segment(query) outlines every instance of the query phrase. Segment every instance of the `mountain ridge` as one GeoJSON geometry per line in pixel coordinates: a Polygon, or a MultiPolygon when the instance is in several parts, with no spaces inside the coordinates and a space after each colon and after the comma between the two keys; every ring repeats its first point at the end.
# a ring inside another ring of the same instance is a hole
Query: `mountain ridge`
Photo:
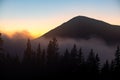
{"type": "Polygon", "coordinates": [[[84,39],[88,39],[92,37],[96,37],[95,36],[99,38],[103,39],[107,42],[113,43],[116,42],[114,43],[118,42],[116,43],[120,42],[120,26],[116,25],[112,25],[103,21],[91,18],[84,16],[77,16],[73,18],[59,26],[43,35],[42,37],[49,38],[55,37],[66,38],[79,39],[83,38],[84,39]]]}

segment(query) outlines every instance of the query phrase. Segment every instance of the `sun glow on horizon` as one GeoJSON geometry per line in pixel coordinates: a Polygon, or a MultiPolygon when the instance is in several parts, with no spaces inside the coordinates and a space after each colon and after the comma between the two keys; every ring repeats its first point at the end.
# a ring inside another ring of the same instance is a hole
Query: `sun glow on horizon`
{"type": "MultiPolygon", "coordinates": [[[[66,22],[72,18],[76,16],[70,15],[66,17],[62,16],[58,16],[54,18],[46,19],[40,20],[42,19],[14,19],[4,20],[0,21],[0,25],[1,31],[10,36],[12,36],[14,33],[19,32],[26,31],[30,32],[31,36],[33,36],[33,38],[36,38],[41,36],[49,31],[62,24],[65,22],[66,22]]],[[[97,15],[96,18],[93,17],[96,15],[92,16],[89,14],[91,16],[86,16],[89,17],[107,22],[108,23],[115,25],[119,23],[119,18],[114,21],[112,17],[105,18],[97,15]]],[[[87,13],[86,15],[88,15],[87,13]]]]}
{"type": "MultiPolygon", "coordinates": [[[[63,19],[65,20],[59,18],[59,20],[56,20],[58,19],[44,21],[36,20],[32,21],[34,20],[17,20],[19,21],[15,20],[1,21],[0,24],[1,27],[2,25],[1,30],[1,31],[10,36],[11,36],[15,33],[17,32],[28,31],[34,39],[35,38],[36,38],[41,36],[51,30],[65,22],[68,21],[68,18],[63,19]]],[[[115,24],[113,23],[115,23],[119,22],[118,23],[120,22],[118,20],[117,22],[117,18],[116,21],[112,21],[114,22],[109,24],[112,24],[117,25],[115,24]]],[[[111,19],[109,19],[107,17],[106,22],[108,20],[109,22],[113,20],[111,19]]]]}
{"type": "Polygon", "coordinates": [[[101,20],[114,25],[120,25],[120,14],[119,16],[120,11],[119,10],[120,6],[118,6],[117,0],[99,0],[101,1],[95,0],[74,0],[50,0],[52,1],[48,0],[5,0],[1,2],[0,9],[1,13],[0,14],[0,32],[4,33],[10,36],[17,32],[27,31],[34,37],[32,38],[36,38],[41,36],[47,32],[53,29],[74,17],[79,16],[85,16],[96,19],[101,20]]]}

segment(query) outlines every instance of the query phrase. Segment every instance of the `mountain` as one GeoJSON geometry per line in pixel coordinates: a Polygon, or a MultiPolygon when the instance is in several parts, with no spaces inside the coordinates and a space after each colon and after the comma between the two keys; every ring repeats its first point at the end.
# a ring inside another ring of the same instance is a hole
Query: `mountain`
{"type": "Polygon", "coordinates": [[[103,21],[98,20],[90,18],[83,16],[79,16],[75,17],[59,26],[52,30],[42,36],[42,37],[49,38],[56,37],[63,38],[78,39],[89,39],[94,37],[103,39],[104,40],[108,43],[119,43],[120,41],[120,26],[114,25],[109,24],[103,21]]]}

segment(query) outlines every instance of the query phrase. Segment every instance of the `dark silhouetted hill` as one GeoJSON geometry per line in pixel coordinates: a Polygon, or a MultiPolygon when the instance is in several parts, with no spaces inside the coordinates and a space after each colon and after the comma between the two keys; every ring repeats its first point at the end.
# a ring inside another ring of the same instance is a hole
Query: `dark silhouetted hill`
{"type": "Polygon", "coordinates": [[[54,29],[43,35],[42,37],[48,38],[57,37],[63,38],[78,39],[89,39],[93,37],[104,39],[107,43],[116,43],[120,42],[120,26],[108,24],[108,23],[98,20],[90,18],[83,16],[79,16],[72,18],[72,19],[67,22],[66,22],[54,29]]]}

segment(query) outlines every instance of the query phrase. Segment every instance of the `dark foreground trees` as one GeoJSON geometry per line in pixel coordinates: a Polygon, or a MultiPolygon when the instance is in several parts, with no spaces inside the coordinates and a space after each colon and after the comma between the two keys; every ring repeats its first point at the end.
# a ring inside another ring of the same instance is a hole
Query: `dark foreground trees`
{"type": "Polygon", "coordinates": [[[75,44],[74,44],[72,49],[71,50],[65,49],[64,53],[60,53],[59,50],[59,46],[56,38],[53,38],[49,43],[47,47],[47,49],[42,49],[39,43],[35,52],[32,48],[32,46],[30,40],[31,39],[28,39],[25,51],[24,52],[23,60],[19,59],[19,56],[12,57],[11,55],[7,54],[5,56],[4,52],[5,52],[3,49],[3,41],[0,34],[0,73],[1,73],[0,77],[22,77],[31,78],[36,77],[43,78],[50,77],[54,78],[55,77],[60,77],[77,78],[82,79],[103,80],[119,80],[120,78],[120,49],[118,45],[115,55],[115,59],[111,62],[106,60],[107,61],[103,64],[100,64],[100,58],[98,54],[94,52],[93,48],[85,59],[84,54],[82,51],[82,48],[78,49],[77,48],[75,44]]]}

